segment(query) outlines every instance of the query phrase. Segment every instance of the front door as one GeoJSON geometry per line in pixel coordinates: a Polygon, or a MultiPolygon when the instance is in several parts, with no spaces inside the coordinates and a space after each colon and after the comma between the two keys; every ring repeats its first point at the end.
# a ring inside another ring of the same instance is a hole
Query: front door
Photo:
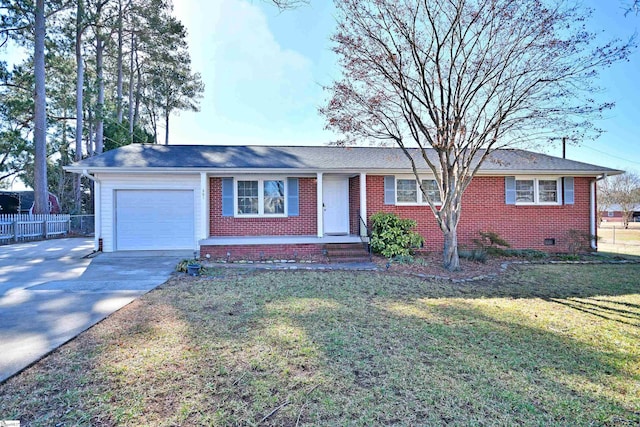
{"type": "Polygon", "coordinates": [[[349,233],[349,182],[347,177],[324,177],[323,182],[323,205],[324,215],[323,219],[325,235],[345,235],[349,233]]]}

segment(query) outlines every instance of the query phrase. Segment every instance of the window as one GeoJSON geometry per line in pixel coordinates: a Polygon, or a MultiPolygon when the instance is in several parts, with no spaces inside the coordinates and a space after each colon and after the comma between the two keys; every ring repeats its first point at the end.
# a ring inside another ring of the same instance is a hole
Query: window
{"type": "Polygon", "coordinates": [[[516,180],[516,203],[535,203],[534,196],[534,180],[516,180]]]}
{"type": "Polygon", "coordinates": [[[284,214],[285,197],[284,192],[284,181],[280,180],[269,180],[264,182],[264,214],[284,214]]]}
{"type": "Polygon", "coordinates": [[[558,201],[558,189],[556,180],[538,180],[538,187],[539,201],[542,203],[553,203],[558,201]]]}
{"type": "Polygon", "coordinates": [[[435,180],[422,180],[422,186],[427,196],[433,203],[437,204],[441,204],[441,198],[437,183],[435,180]]]}
{"type": "Polygon", "coordinates": [[[417,203],[417,186],[416,180],[404,179],[397,179],[397,202],[402,203],[417,203]]]}
{"type": "Polygon", "coordinates": [[[239,216],[282,216],[286,214],[285,209],[285,180],[274,180],[258,179],[256,180],[236,180],[236,214],[239,216]]]}
{"type": "Polygon", "coordinates": [[[248,214],[259,214],[259,202],[258,181],[237,181],[237,201],[238,207],[237,212],[239,215],[248,214]]]}
{"type": "Polygon", "coordinates": [[[607,211],[607,216],[610,217],[614,217],[614,211],[607,211]]]}
{"type": "Polygon", "coordinates": [[[560,204],[560,179],[548,179],[525,178],[521,179],[516,179],[516,204],[560,204]]]}
{"type": "MultiPolygon", "coordinates": [[[[416,179],[396,179],[396,202],[399,204],[427,204],[428,202],[418,187],[416,179]]],[[[428,198],[435,204],[441,204],[441,199],[436,180],[422,180],[422,186],[428,198]]]]}

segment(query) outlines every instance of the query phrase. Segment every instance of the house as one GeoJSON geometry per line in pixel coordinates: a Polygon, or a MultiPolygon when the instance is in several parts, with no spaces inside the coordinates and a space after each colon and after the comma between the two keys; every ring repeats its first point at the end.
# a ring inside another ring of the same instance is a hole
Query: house
{"type": "MultiPolygon", "coordinates": [[[[35,196],[34,191],[26,190],[28,191],[0,191],[0,214],[32,214],[32,210],[35,202],[35,196]]],[[[49,203],[49,214],[57,214],[61,213],[60,205],[57,196],[50,192],[48,193],[49,203]]]]}
{"type": "MultiPolygon", "coordinates": [[[[326,243],[361,243],[366,237],[370,216],[378,211],[393,212],[402,217],[416,219],[418,232],[424,237],[426,250],[442,251],[443,237],[429,208],[422,199],[404,153],[397,148],[314,146],[170,146],[133,144],[66,166],[68,171],[82,174],[95,182],[96,246],[106,251],[189,249],[217,258],[303,257],[321,254],[326,243]]],[[[616,170],[526,151],[513,149],[493,152],[484,163],[463,196],[462,213],[458,232],[459,244],[470,245],[480,231],[495,231],[515,248],[530,248],[558,252],[567,249],[566,235],[570,229],[596,234],[596,212],[595,181],[603,176],[622,173],[616,170]]],[[[425,168],[421,175],[429,186],[431,172],[425,168]]],[[[413,150],[412,155],[419,157],[419,150],[413,150]]]]}
{"type": "MultiPolygon", "coordinates": [[[[621,206],[616,204],[614,205],[608,206],[606,210],[602,210],[600,211],[602,222],[623,222],[623,210],[621,206]]],[[[636,205],[631,208],[630,212],[630,216],[629,220],[632,222],[640,222],[640,205],[636,205]]]]}

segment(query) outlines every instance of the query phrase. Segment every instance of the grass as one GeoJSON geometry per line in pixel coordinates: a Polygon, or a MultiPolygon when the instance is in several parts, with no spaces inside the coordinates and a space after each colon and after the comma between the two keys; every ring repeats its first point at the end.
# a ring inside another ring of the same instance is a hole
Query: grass
{"type": "Polygon", "coordinates": [[[526,426],[635,425],[640,424],[640,265],[542,265],[521,268],[496,281],[459,284],[372,272],[264,272],[238,275],[234,272],[216,272],[216,278],[177,277],[114,315],[0,387],[0,419],[21,419],[23,425],[522,425],[526,426]]]}
{"type": "Polygon", "coordinates": [[[629,223],[629,229],[624,229],[622,223],[618,222],[617,223],[611,222],[605,223],[604,221],[598,229],[598,235],[601,239],[598,243],[599,252],[624,255],[640,256],[640,223],[634,222],[629,223]]]}

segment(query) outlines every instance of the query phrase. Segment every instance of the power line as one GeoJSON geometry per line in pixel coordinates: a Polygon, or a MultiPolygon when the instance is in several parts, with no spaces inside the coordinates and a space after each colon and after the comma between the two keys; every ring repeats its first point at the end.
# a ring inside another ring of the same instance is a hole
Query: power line
{"type": "Polygon", "coordinates": [[[609,157],[613,158],[630,163],[640,165],[640,162],[631,160],[616,156],[611,154],[591,147],[585,146],[581,146],[582,148],[586,148],[594,151],[609,157]]]}

